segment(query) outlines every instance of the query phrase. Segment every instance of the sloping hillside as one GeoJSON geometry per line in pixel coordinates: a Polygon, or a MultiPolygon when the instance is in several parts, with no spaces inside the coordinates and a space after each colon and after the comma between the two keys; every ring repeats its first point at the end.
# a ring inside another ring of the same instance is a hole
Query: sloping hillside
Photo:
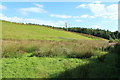
{"type": "Polygon", "coordinates": [[[42,26],[31,25],[21,24],[11,22],[3,21],[2,22],[2,27],[3,35],[3,39],[23,40],[75,40],[73,39],[77,40],[81,40],[85,39],[90,40],[99,39],[99,40],[103,38],[93,38],[82,35],[75,33],[64,31],[50,28],[42,26]]]}

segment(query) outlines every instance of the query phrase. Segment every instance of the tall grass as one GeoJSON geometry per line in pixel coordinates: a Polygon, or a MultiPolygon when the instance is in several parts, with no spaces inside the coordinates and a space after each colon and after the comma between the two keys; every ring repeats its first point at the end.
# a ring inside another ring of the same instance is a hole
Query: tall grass
{"type": "Polygon", "coordinates": [[[77,40],[73,41],[46,41],[48,40],[41,41],[43,40],[39,41],[40,40],[32,41],[24,40],[20,41],[6,40],[4,40],[3,43],[2,48],[3,46],[3,52],[2,57],[21,57],[26,53],[32,53],[31,57],[35,56],[40,57],[47,57],[45,56],[50,57],[61,56],[73,58],[82,58],[91,57],[92,55],[96,55],[96,51],[102,47],[108,46],[107,45],[108,43],[104,41],[98,41],[94,40],[96,41],[87,40],[75,41],[77,40]]]}

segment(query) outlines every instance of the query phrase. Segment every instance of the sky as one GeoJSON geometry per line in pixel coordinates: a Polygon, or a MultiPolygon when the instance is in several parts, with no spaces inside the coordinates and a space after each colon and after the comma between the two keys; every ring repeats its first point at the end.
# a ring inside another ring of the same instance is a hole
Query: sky
{"type": "Polygon", "coordinates": [[[93,2],[4,2],[1,4],[0,5],[0,10],[2,10],[0,13],[0,19],[3,20],[14,22],[30,23],[41,24],[49,25],[57,27],[64,27],[66,22],[68,23],[68,27],[80,27],[89,28],[98,29],[96,28],[103,29],[113,31],[119,30],[118,29],[118,3],[116,2],[107,2],[95,1],[93,2]]]}

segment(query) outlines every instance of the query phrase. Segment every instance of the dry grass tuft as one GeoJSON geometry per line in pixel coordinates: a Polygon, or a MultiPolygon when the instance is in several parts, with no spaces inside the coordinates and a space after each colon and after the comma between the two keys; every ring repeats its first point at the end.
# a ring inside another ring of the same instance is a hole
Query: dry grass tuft
{"type": "Polygon", "coordinates": [[[62,56],[76,58],[76,57],[79,58],[85,58],[90,57],[96,53],[96,50],[98,50],[102,47],[105,47],[109,44],[105,41],[91,40],[85,40],[75,41],[77,40],[71,41],[51,41],[45,40],[47,41],[40,40],[32,41],[26,40],[18,41],[8,40],[4,40],[3,43],[3,53],[2,57],[16,57],[21,56],[25,53],[32,53],[31,57],[32,56],[42,57],[46,56],[44,57],[48,56],[46,57],[62,56]]]}

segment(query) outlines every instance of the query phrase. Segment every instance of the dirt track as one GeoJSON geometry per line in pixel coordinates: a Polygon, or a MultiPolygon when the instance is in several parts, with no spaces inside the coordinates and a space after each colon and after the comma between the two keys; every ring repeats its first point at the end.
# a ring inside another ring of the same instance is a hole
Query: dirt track
{"type": "Polygon", "coordinates": [[[110,46],[117,44],[118,43],[109,43],[109,47],[110,46]]]}

